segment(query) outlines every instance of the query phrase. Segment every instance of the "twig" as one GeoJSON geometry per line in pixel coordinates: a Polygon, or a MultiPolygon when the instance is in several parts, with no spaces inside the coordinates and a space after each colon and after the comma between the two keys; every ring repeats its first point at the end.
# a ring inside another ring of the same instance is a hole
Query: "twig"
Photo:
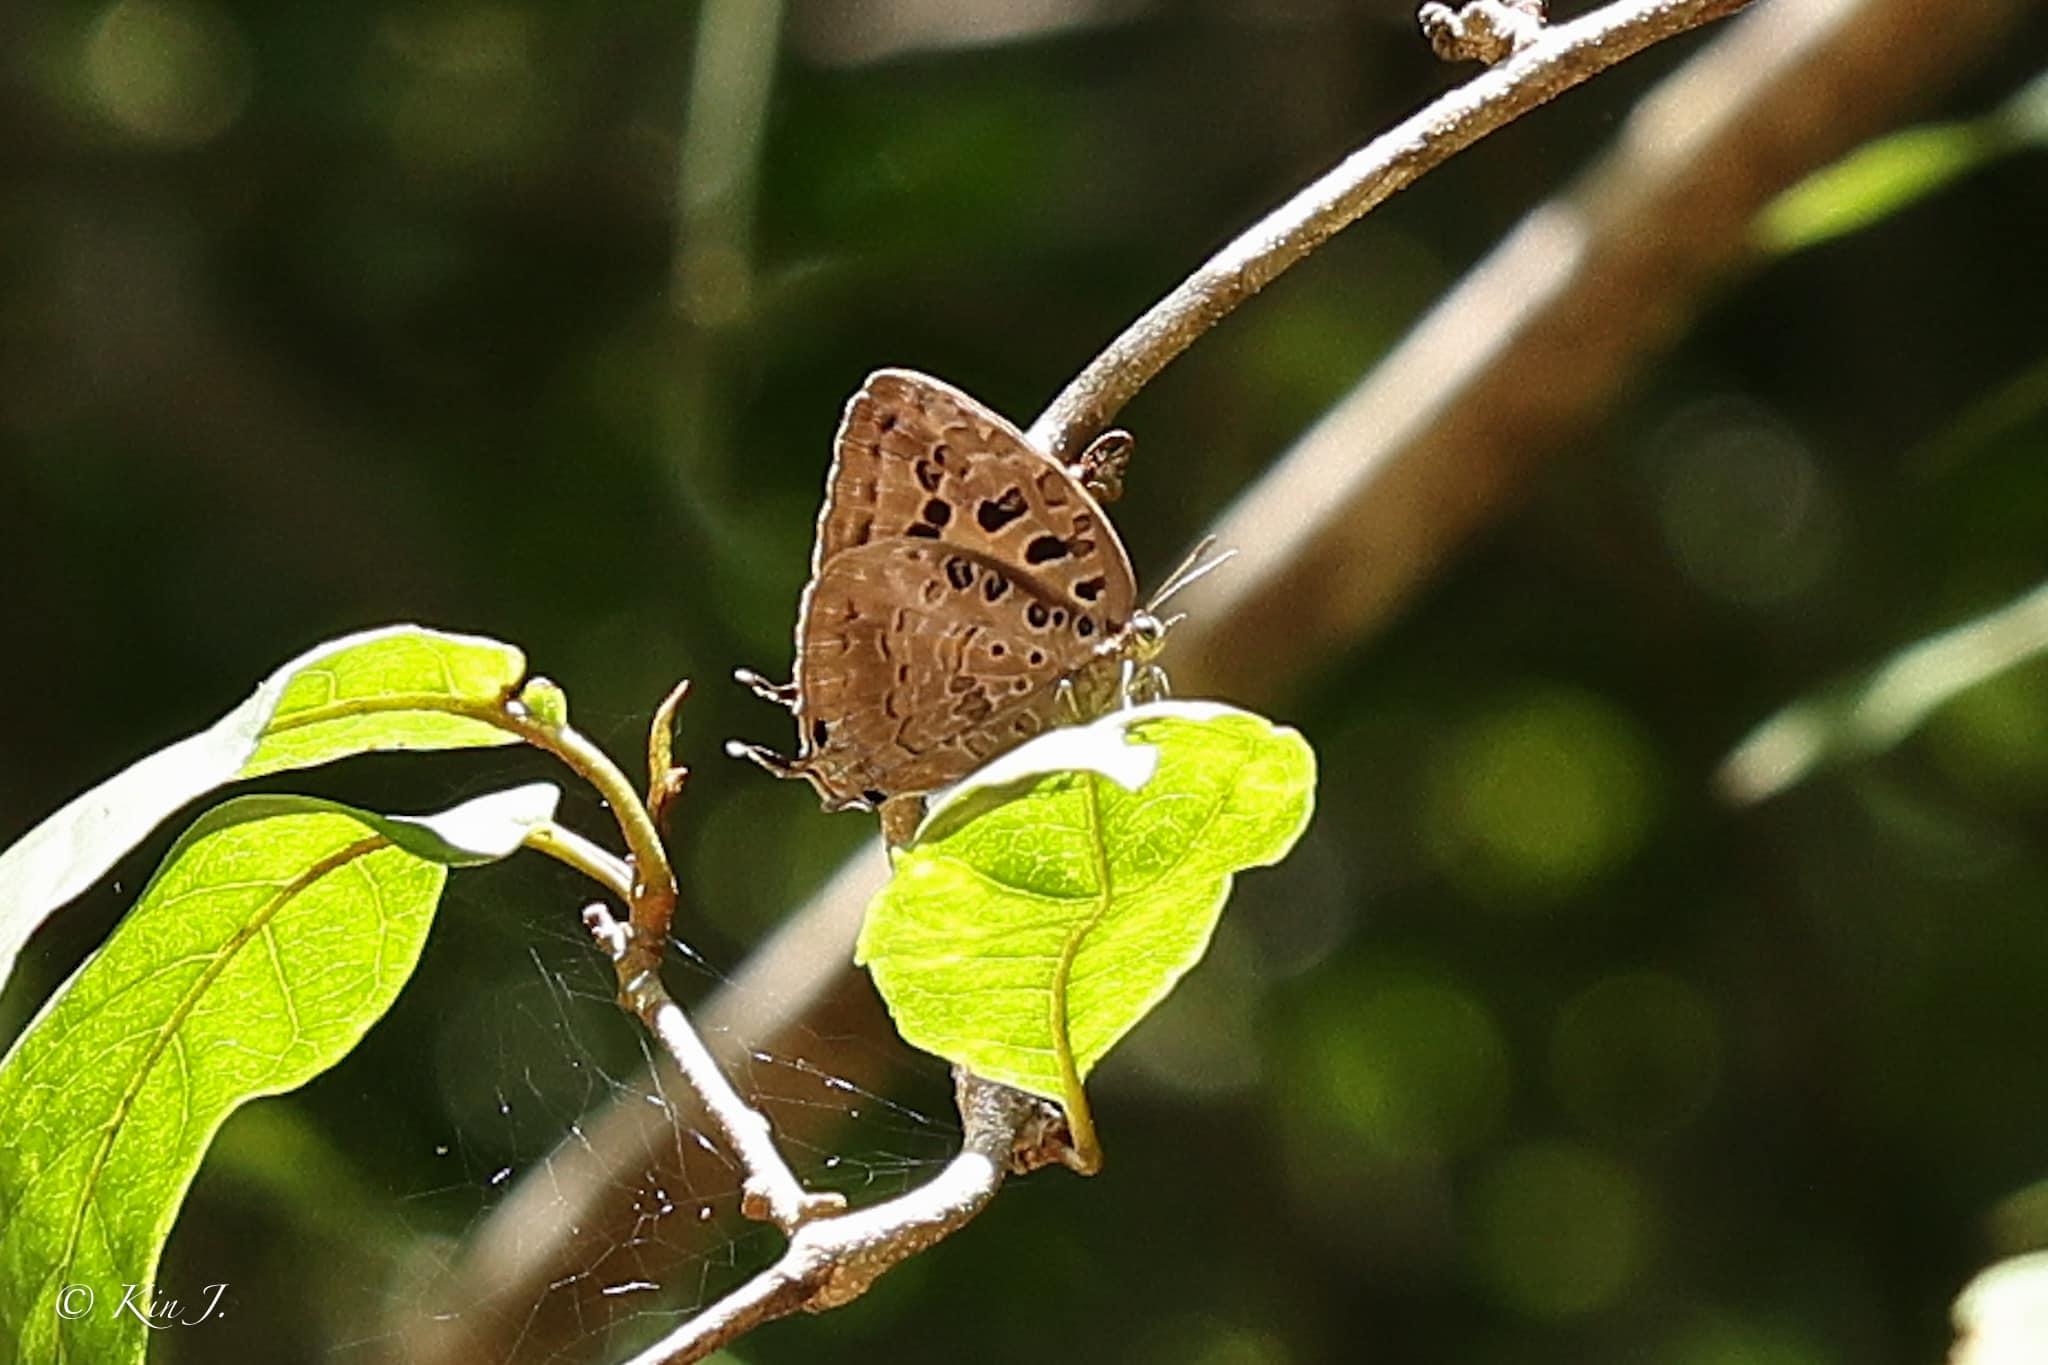
{"type": "Polygon", "coordinates": [[[1585,80],[1659,41],[1743,8],[1750,0],[1619,0],[1605,8],[1544,32],[1507,60],[1445,95],[1353,154],[1230,243],[1127,328],[1060,393],[1029,430],[1030,438],[1062,462],[1071,461],[1135,394],[1198,337],[1316,247],[1388,197],[1483,137],[1585,80]]]}
{"type": "Polygon", "coordinates": [[[844,1216],[812,1222],[796,1232],[779,1261],[636,1357],[629,1365],[690,1365],[763,1323],[801,1311],[824,1311],[858,1299],[884,1272],[970,1222],[990,1201],[1008,1173],[1032,1168],[1032,1134],[1046,1107],[1043,1102],[956,1070],[956,1098],[965,1129],[961,1152],[931,1181],[901,1196],[844,1216]]]}
{"type": "MultiPolygon", "coordinates": [[[[634,976],[622,989],[622,1003],[636,1015],[674,1061],[747,1172],[742,1189],[742,1213],[751,1218],[771,1221],[788,1234],[815,1219],[839,1213],[846,1207],[843,1195],[806,1191],[780,1153],[767,1119],[738,1095],[682,1009],[670,997],[656,974],[650,971],[634,976]]],[[[601,902],[585,908],[584,923],[598,943],[618,962],[626,959],[634,939],[601,902]]]]}
{"type": "Polygon", "coordinates": [[[739,1096],[683,1011],[668,994],[657,972],[679,890],[655,823],[656,816],[682,782],[671,762],[670,730],[689,686],[678,683],[657,711],[649,736],[650,800],[644,807],[625,776],[602,750],[569,724],[553,684],[537,678],[489,717],[562,760],[605,796],[633,857],[629,865],[582,836],[551,821],[529,831],[525,844],[585,872],[630,907],[631,925],[622,924],[600,903],[585,910],[585,925],[613,960],[621,1005],[638,1017],[675,1063],[745,1171],[741,1209],[747,1217],[772,1221],[787,1234],[813,1219],[843,1211],[843,1195],[805,1191],[776,1145],[768,1119],[739,1096]]]}

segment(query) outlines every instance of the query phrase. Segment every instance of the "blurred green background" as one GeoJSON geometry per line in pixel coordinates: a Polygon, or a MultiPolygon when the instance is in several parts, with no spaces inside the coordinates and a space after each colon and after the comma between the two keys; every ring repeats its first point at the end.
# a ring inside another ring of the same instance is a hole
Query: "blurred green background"
{"type": "MultiPolygon", "coordinates": [[[[744,1361],[1519,1362],[1866,1365],[1939,1359],[1949,1297],[1988,1258],[2048,1240],[2048,972],[2048,664],[2022,662],[1947,700],[1909,738],[1742,809],[1715,792],[1717,766],[1764,718],[2048,578],[2047,182],[2040,151],[2015,150],[1851,234],[1770,262],[1738,283],[1386,633],[1327,663],[1274,707],[1321,751],[1321,812],[1291,863],[1244,879],[1211,956],[1093,1083],[1111,1164],[1095,1181],[1043,1173],[845,1312],[767,1327],[737,1349],[744,1361]]],[[[697,771],[673,834],[687,888],[676,989],[699,997],[873,829],[718,753],[729,735],[787,744],[787,718],[722,682],[736,663],[782,674],[834,420],[868,369],[924,368],[1025,422],[1096,349],[1240,225],[1462,73],[1435,64],[1398,3],[691,3],[275,5],[215,0],[20,1],[0,9],[0,654],[13,698],[0,734],[0,841],[125,762],[214,718],[277,663],[343,630],[409,619],[519,642],[614,753],[630,759],[667,684],[695,676],[680,753],[697,771]]],[[[456,878],[419,977],[355,1057],[311,1087],[231,1122],[169,1245],[167,1284],[232,1284],[226,1320],[151,1343],[161,1360],[375,1361],[398,1349],[389,1322],[507,1187],[538,1177],[589,1105],[639,1099],[639,1047],[574,919],[587,891],[538,859],[456,878]]],[[[1140,442],[1119,524],[1149,580],[1524,212],[1595,154],[1685,42],[1616,71],[1479,147],[1334,242],[1178,362],[1123,415],[1140,442]]],[[[807,1173],[872,1198],[935,1170],[954,1133],[943,1068],[878,1033],[852,1041],[874,1095],[829,1085],[784,1113],[807,1173]]],[[[647,1281],[530,1358],[610,1360],[772,1253],[719,1180],[648,1192],[629,1250],[647,1281]]],[[[547,767],[494,753],[360,761],[287,784],[388,809],[427,809],[547,767]]],[[[170,830],[38,938],[0,1013],[8,1037],[119,914],[170,830]]],[[[1995,108],[2039,70],[2048,29],[2038,17],[1926,114],[1961,119],[1995,108]]],[[[800,1072],[801,1046],[759,1064],[800,1072]]]]}

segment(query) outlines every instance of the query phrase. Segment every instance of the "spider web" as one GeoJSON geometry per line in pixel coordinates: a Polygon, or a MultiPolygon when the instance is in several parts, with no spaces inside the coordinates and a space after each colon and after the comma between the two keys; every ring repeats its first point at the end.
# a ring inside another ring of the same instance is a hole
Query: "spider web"
{"type": "MultiPolygon", "coordinates": [[[[390,1330],[341,1338],[331,1354],[338,1361],[402,1359],[574,1362],[617,1360],[653,1340],[772,1261],[784,1244],[780,1232],[739,1213],[743,1171],[670,1063],[657,1059],[641,1025],[617,1007],[612,969],[566,907],[527,943],[525,970],[470,1004],[433,1044],[449,1129],[433,1153],[451,1167],[447,1181],[400,1192],[400,1217],[418,1236],[383,1303],[354,1321],[385,1323],[390,1330]],[[476,1297],[478,1284],[526,1287],[476,1297]]],[[[943,1064],[909,1050],[885,1030],[839,1028],[828,1022],[796,1030],[780,1049],[753,1048],[727,1061],[727,1075],[741,1095],[767,1115],[784,1156],[807,1188],[840,1191],[857,1207],[921,1184],[958,1149],[959,1133],[943,1064]],[[930,1098],[921,1109],[880,1092],[881,1087],[930,1098]]],[[[686,1010],[734,982],[685,942],[671,938],[663,977],[686,1010]]],[[[726,1054],[725,1039],[706,1034],[714,1053],[726,1054]]]]}

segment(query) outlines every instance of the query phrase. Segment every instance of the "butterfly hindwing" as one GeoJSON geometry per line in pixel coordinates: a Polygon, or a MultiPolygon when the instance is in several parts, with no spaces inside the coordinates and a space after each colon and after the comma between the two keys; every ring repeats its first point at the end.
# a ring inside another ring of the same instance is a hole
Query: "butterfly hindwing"
{"type": "Polygon", "coordinates": [[[1060,680],[1099,661],[1108,626],[1100,612],[1076,610],[991,558],[943,543],[901,537],[845,550],[828,562],[808,593],[797,667],[799,751],[794,770],[813,781],[830,804],[873,803],[881,796],[930,790],[956,780],[996,754],[1048,728],[1058,714],[1060,680]]]}

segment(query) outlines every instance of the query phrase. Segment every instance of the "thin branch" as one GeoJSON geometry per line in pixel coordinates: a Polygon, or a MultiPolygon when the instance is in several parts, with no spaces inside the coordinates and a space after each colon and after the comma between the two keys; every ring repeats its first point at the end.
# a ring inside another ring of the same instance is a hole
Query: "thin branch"
{"type": "Polygon", "coordinates": [[[1585,80],[1655,43],[1743,8],[1750,0],[1619,0],[1609,6],[1543,33],[1505,61],[1437,100],[1347,158],[1230,243],[1127,328],[1071,381],[1029,430],[1032,440],[1062,462],[1071,461],[1129,400],[1192,342],[1324,241],[1399,190],[1485,136],[1585,80]]]}
{"type": "Polygon", "coordinates": [[[679,890],[655,821],[655,809],[680,788],[679,770],[672,767],[670,731],[689,685],[680,682],[659,707],[649,736],[650,801],[644,806],[625,775],[605,752],[567,722],[563,709],[549,702],[558,694],[551,683],[539,679],[484,716],[559,758],[603,795],[633,856],[625,864],[583,836],[549,821],[527,834],[526,844],[585,872],[629,906],[631,926],[621,925],[601,903],[585,910],[585,925],[613,960],[621,1005],[637,1016],[670,1056],[745,1170],[741,1208],[748,1217],[772,1221],[788,1234],[812,1219],[842,1212],[844,1196],[806,1191],[776,1146],[768,1119],[740,1097],[688,1018],[668,994],[657,972],[679,890]]]}
{"type": "MultiPolygon", "coordinates": [[[[787,1234],[814,1220],[844,1211],[845,1199],[839,1194],[806,1191],[777,1148],[769,1121],[738,1094],[688,1018],[669,995],[656,974],[650,971],[634,976],[622,990],[622,1002],[661,1044],[713,1119],[727,1145],[741,1161],[747,1173],[742,1188],[742,1212],[751,1219],[772,1221],[787,1234]]],[[[619,963],[629,955],[634,939],[602,904],[592,904],[584,913],[584,922],[598,943],[619,963]]]]}
{"type": "Polygon", "coordinates": [[[631,865],[576,831],[548,820],[533,827],[523,839],[525,846],[576,869],[597,883],[624,903],[629,903],[633,891],[634,879],[631,865]]]}
{"type": "MultiPolygon", "coordinates": [[[[658,831],[634,784],[601,748],[564,720],[554,718],[517,699],[479,715],[555,756],[596,789],[610,809],[631,857],[633,883],[629,903],[633,933],[624,955],[615,962],[622,990],[636,977],[657,970],[679,895],[675,875],[658,831]]],[[[553,687],[538,678],[527,683],[522,698],[553,687]]]]}
{"type": "Polygon", "coordinates": [[[955,1069],[956,1097],[965,1128],[962,1150],[935,1179],[897,1198],[839,1217],[820,1220],[798,1230],[779,1261],[633,1359],[628,1365],[690,1365],[766,1322],[801,1311],[823,1311],[849,1303],[867,1291],[884,1272],[964,1226],[988,1204],[1008,1173],[1032,1168],[1032,1133],[1047,1108],[1043,1102],[955,1069]]]}

